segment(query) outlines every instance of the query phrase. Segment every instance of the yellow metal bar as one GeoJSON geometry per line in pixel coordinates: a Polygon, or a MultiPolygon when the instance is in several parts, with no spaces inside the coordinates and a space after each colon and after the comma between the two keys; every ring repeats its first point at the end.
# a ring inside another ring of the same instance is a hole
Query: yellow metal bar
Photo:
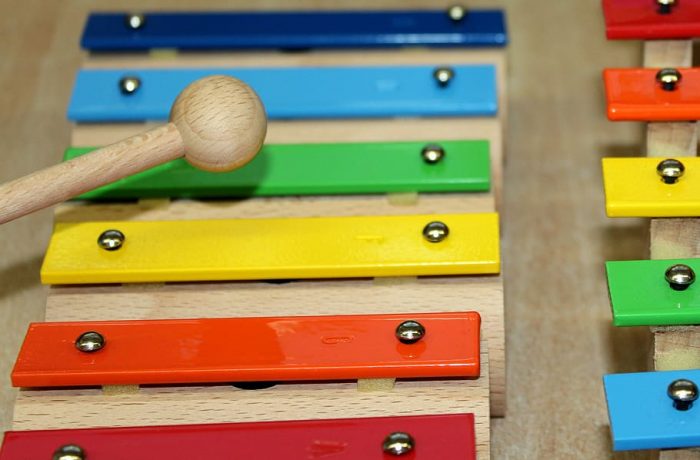
{"type": "Polygon", "coordinates": [[[603,174],[606,199],[606,209],[608,217],[700,217],[700,158],[694,157],[679,158],[685,166],[685,173],[675,184],[667,184],[662,181],[656,170],[658,163],[664,158],[603,158],[603,174]]]}
{"type": "Polygon", "coordinates": [[[478,274],[499,273],[499,227],[497,214],[474,214],[278,219],[244,219],[193,221],[58,223],[55,228],[41,271],[42,281],[48,284],[126,283],[222,280],[285,279],[478,274]],[[96,241],[104,231],[113,229],[122,232],[125,238],[122,248],[110,251],[101,248],[96,241]],[[449,229],[448,237],[439,242],[429,242],[423,235],[424,226],[433,221],[443,222],[449,229]]]}

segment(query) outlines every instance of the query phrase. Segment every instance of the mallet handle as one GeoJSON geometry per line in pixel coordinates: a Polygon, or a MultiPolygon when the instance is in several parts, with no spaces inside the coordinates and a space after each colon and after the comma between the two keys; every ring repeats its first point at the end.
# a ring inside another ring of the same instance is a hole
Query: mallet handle
{"type": "Polygon", "coordinates": [[[180,134],[174,124],[169,124],[105,147],[88,154],[15,180],[0,186],[0,225],[7,222],[58,203],[91,190],[152,167],[183,156],[185,148],[180,134]]]}

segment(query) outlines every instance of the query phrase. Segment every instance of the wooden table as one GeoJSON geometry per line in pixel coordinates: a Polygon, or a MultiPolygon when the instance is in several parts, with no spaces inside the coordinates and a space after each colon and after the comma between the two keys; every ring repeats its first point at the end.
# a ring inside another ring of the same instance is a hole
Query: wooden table
{"type": "MultiPolygon", "coordinates": [[[[494,420],[492,452],[495,459],[612,458],[647,458],[639,454],[612,455],[601,377],[604,373],[646,370],[650,340],[646,328],[616,330],[611,326],[603,266],[604,260],[646,258],[648,223],[631,219],[615,221],[605,218],[600,167],[600,157],[640,155],[643,132],[642,124],[608,122],[605,118],[601,70],[607,66],[635,66],[641,63],[639,42],[606,42],[598,1],[554,2],[543,0],[471,0],[468,5],[506,7],[510,31],[509,60],[509,123],[506,139],[507,159],[504,184],[504,269],[506,288],[508,364],[508,417],[494,420]]],[[[0,45],[1,116],[0,133],[3,149],[0,159],[0,182],[58,161],[69,140],[69,126],[64,117],[74,74],[83,57],[77,45],[86,14],[92,9],[227,8],[231,2],[143,0],[118,2],[11,0],[5,3],[0,28],[4,33],[0,45]]],[[[39,283],[39,269],[51,228],[50,210],[0,227],[0,323],[5,331],[0,337],[0,427],[8,428],[14,392],[9,386],[9,373],[28,322],[43,319],[45,290],[39,283]]],[[[366,0],[326,1],[296,0],[287,2],[242,0],[235,3],[242,8],[303,8],[377,7],[377,2],[366,0]]],[[[441,6],[428,0],[384,0],[382,7],[441,6]]]]}

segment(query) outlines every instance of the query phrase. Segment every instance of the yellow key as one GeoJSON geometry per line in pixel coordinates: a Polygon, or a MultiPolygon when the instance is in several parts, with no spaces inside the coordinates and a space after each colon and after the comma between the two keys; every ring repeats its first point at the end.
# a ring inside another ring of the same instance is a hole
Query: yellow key
{"type": "Polygon", "coordinates": [[[41,272],[42,281],[48,284],[127,283],[232,280],[327,278],[483,274],[499,273],[499,226],[497,213],[481,214],[418,215],[402,216],[315,218],[246,219],[190,221],[58,223],[55,227],[41,272]]]}
{"type": "Polygon", "coordinates": [[[684,169],[681,176],[676,179],[674,183],[665,183],[657,167],[664,158],[603,158],[603,174],[606,199],[606,209],[608,217],[700,217],[700,157],[680,157],[676,159],[682,163],[684,169]]]}

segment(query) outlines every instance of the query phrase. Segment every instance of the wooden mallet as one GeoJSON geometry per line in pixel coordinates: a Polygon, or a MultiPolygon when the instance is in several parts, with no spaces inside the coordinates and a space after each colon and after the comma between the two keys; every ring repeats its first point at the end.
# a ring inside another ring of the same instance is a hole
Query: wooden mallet
{"type": "Polygon", "coordinates": [[[168,124],[95,151],[91,153],[40,171],[0,186],[0,224],[10,221],[125,177],[183,156],[195,167],[209,171],[228,171],[241,167],[252,159],[262,147],[267,126],[264,108],[255,92],[243,82],[227,76],[211,76],[192,83],[180,93],[172,107],[168,124]]]}

